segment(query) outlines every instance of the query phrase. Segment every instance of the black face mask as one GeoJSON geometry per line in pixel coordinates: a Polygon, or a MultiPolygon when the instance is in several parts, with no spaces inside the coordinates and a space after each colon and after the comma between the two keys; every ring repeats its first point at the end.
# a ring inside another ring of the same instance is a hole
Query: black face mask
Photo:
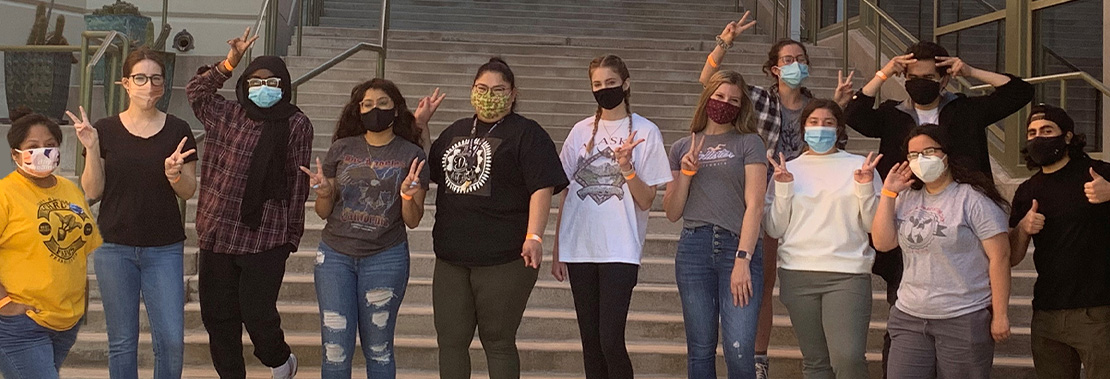
{"type": "Polygon", "coordinates": [[[921,105],[926,105],[931,103],[939,97],[940,93],[940,83],[938,82],[927,79],[908,79],[905,83],[905,88],[914,103],[921,105]]]}
{"type": "Polygon", "coordinates": [[[367,112],[361,114],[361,120],[365,129],[366,130],[372,132],[381,132],[392,126],[396,117],[394,109],[386,110],[375,108],[367,112]]]}
{"type": "Polygon", "coordinates": [[[624,101],[626,96],[625,91],[622,86],[616,86],[618,87],[607,88],[599,90],[593,92],[595,99],[601,107],[607,110],[613,109],[620,105],[624,101]]]}
{"type": "Polygon", "coordinates": [[[1067,149],[1066,134],[1054,137],[1038,137],[1031,140],[1027,141],[1026,151],[1029,159],[1034,163],[1040,166],[1046,166],[1060,161],[1067,153],[1067,149]]]}

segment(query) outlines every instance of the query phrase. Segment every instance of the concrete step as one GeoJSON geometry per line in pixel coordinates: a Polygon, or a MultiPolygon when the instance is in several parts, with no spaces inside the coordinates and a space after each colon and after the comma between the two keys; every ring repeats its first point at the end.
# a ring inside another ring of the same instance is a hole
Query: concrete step
{"type": "MultiPolygon", "coordinates": [[[[101,364],[97,365],[73,367],[68,364],[60,374],[62,379],[111,379],[110,372],[101,364]]],[[[198,364],[184,368],[182,377],[190,379],[216,379],[220,377],[210,365],[198,364]]],[[[439,379],[438,371],[404,370],[398,370],[397,379],[439,379]]],[[[570,373],[564,375],[541,373],[522,373],[521,379],[566,379],[578,377],[570,373]]],[[[270,368],[259,366],[257,367],[249,367],[246,374],[249,379],[267,379],[272,378],[270,368]]],[[[297,378],[321,378],[320,368],[316,367],[302,367],[298,369],[297,378]]],[[[152,369],[141,367],[138,371],[138,378],[152,378],[154,374],[152,369]]],[[[476,379],[488,379],[488,373],[476,372],[472,377],[476,379]]],[[[365,365],[353,367],[353,373],[360,373],[365,372],[365,365]]],[[[638,377],[662,379],[671,377],[652,375],[643,376],[637,375],[638,377]]]]}
{"type": "MultiPolygon", "coordinates": [[[[730,20],[719,15],[713,21],[691,22],[682,19],[674,20],[659,19],[651,20],[636,20],[625,17],[610,17],[606,19],[598,19],[591,17],[580,17],[576,14],[553,14],[522,11],[512,12],[492,12],[459,8],[398,6],[390,8],[390,29],[469,31],[490,31],[487,26],[494,25],[512,27],[518,30],[508,30],[518,32],[520,26],[528,26],[530,31],[538,27],[577,28],[575,32],[569,32],[564,35],[601,35],[593,33],[599,30],[607,30],[612,35],[623,33],[634,36],[655,32],[674,32],[670,35],[661,38],[686,39],[685,36],[690,36],[694,39],[719,33],[730,20]],[[443,27],[428,27],[434,21],[443,27]],[[474,20],[480,18],[483,22],[475,24],[474,20]]],[[[378,28],[380,10],[374,8],[359,10],[330,8],[325,6],[321,20],[321,25],[354,25],[369,28],[378,28]]]]}
{"type": "MultiPolygon", "coordinates": [[[[571,12],[580,13],[593,12],[610,15],[632,15],[665,16],[672,14],[687,18],[696,18],[703,15],[723,13],[727,14],[736,13],[736,2],[718,0],[710,2],[697,1],[664,3],[660,2],[623,1],[571,0],[554,3],[549,1],[505,1],[503,0],[474,2],[470,1],[434,0],[412,0],[395,6],[406,5],[445,8],[457,8],[461,7],[494,10],[531,10],[538,13],[553,12],[571,12]],[[696,3],[698,7],[690,7],[689,3],[696,3]]],[[[379,9],[374,6],[367,6],[366,2],[354,1],[329,1],[324,6],[334,9],[379,9]]]]}
{"type": "MultiPolygon", "coordinates": [[[[391,19],[417,18],[421,15],[434,15],[438,17],[447,15],[456,16],[484,17],[493,14],[503,17],[540,17],[567,20],[613,21],[618,20],[625,23],[642,24],[671,24],[688,26],[697,24],[710,25],[724,25],[731,21],[735,21],[739,16],[734,9],[723,12],[697,11],[689,12],[676,12],[674,8],[656,12],[656,14],[624,8],[583,7],[572,7],[549,4],[525,4],[509,3],[497,4],[493,7],[487,3],[464,3],[428,5],[409,2],[391,4],[391,19]]],[[[327,2],[323,6],[325,16],[379,18],[380,8],[361,4],[327,2]]]]}
{"type": "MultiPolygon", "coordinates": [[[[621,37],[672,38],[699,40],[710,38],[719,33],[720,27],[706,28],[704,32],[671,32],[664,29],[647,30],[607,29],[600,24],[593,24],[588,28],[582,28],[575,26],[577,21],[565,21],[554,19],[532,19],[540,24],[532,25],[525,23],[509,23],[515,19],[503,18],[500,23],[486,24],[476,23],[471,19],[440,20],[424,19],[390,19],[390,28],[421,30],[483,32],[510,33],[518,32],[525,26],[530,33],[541,34],[580,35],[595,35],[604,34],[621,37]]],[[[339,27],[366,28],[373,28],[377,26],[377,18],[367,18],[320,17],[320,25],[339,27]]]]}

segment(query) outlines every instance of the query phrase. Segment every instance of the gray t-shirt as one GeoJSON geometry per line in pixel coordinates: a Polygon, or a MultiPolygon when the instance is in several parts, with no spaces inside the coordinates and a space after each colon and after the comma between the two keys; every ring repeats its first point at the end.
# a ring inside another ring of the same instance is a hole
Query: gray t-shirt
{"type": "Polygon", "coordinates": [[[989,261],[981,241],[1007,232],[1007,216],[1001,207],[968,184],[952,183],[940,194],[928,194],[925,189],[905,191],[897,198],[896,221],[899,244],[903,251],[904,271],[896,305],[904,313],[923,319],[950,319],[991,307],[991,291],[989,277],[989,261]]]}
{"type": "MultiPolygon", "coordinates": [[[[329,178],[336,178],[339,195],[322,234],[322,241],[331,248],[343,254],[358,257],[366,257],[393,247],[408,240],[401,212],[400,186],[407,175],[414,159],[426,160],[426,155],[420,147],[397,136],[385,146],[370,146],[361,135],[341,139],[332,144],[323,163],[323,174],[329,178]]],[[[427,190],[429,181],[429,168],[427,163],[419,174],[422,187],[427,190]]]]}
{"type": "MultiPolygon", "coordinates": [[[[734,130],[723,134],[713,135],[697,134],[698,141],[705,137],[702,149],[699,153],[700,167],[697,175],[692,178],[686,203],[683,211],[684,227],[695,227],[710,224],[722,227],[734,233],[740,234],[743,215],[746,209],[744,197],[746,176],[744,166],[754,164],[767,165],[766,148],[761,138],[757,133],[742,134],[734,130]]],[[[681,158],[690,150],[690,137],[685,137],[673,143],[669,157],[671,170],[676,171],[681,170],[681,158]]]]}
{"type": "Polygon", "coordinates": [[[801,107],[795,110],[791,110],[785,106],[780,107],[782,121],[780,135],[776,151],[783,153],[787,161],[792,160],[800,155],[805,145],[801,126],[802,124],[800,117],[803,110],[809,103],[813,99],[805,98],[801,107]]]}

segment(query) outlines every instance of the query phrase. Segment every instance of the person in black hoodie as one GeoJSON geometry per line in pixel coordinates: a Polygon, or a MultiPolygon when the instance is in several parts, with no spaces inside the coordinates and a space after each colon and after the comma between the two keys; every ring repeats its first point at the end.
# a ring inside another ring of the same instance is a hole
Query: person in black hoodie
{"type": "MultiPolygon", "coordinates": [[[[925,124],[938,124],[949,134],[952,145],[946,153],[965,163],[966,167],[992,177],[986,134],[986,128],[1019,110],[1031,101],[1034,95],[1034,86],[1012,75],[995,73],[970,66],[957,57],[952,57],[944,47],[932,42],[923,41],[910,46],[904,55],[894,57],[849,101],[845,109],[845,116],[848,126],[867,137],[880,138],[880,152],[883,156],[876,169],[884,179],[894,165],[904,160],[906,153],[903,149],[908,133],[915,127],[925,124]],[[971,97],[944,91],[955,76],[964,76],[996,87],[989,95],[971,97]],[[905,76],[905,87],[910,98],[903,101],[887,100],[875,108],[875,98],[883,83],[897,75],[905,76]]],[[[877,254],[873,270],[887,282],[887,301],[892,306],[896,300],[902,272],[902,255],[899,249],[886,253],[877,254]]],[[[889,334],[884,343],[884,368],[889,349],[889,334]]]]}

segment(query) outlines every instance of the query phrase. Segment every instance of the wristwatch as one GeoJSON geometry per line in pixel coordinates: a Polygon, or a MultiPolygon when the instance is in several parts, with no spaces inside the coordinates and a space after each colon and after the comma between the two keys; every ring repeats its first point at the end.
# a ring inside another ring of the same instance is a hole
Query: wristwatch
{"type": "Polygon", "coordinates": [[[746,259],[750,260],[752,255],[748,252],[744,250],[737,250],[735,257],[737,259],[746,259]]]}

